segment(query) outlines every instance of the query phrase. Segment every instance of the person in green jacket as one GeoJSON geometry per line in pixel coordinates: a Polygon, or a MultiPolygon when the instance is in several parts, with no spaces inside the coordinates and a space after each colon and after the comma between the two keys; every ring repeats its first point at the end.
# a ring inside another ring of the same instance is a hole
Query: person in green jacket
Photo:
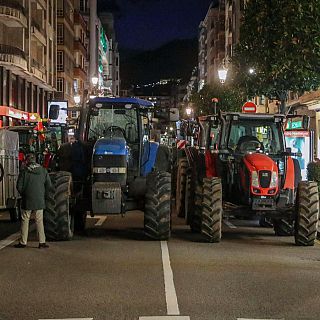
{"type": "Polygon", "coordinates": [[[31,214],[35,214],[37,231],[39,242],[39,248],[46,248],[50,247],[46,243],[43,221],[43,209],[45,209],[45,196],[48,189],[52,187],[51,181],[47,170],[36,162],[36,158],[34,153],[31,153],[26,156],[26,163],[24,168],[20,171],[17,182],[17,189],[22,198],[21,206],[22,212],[21,234],[21,238],[18,244],[15,245],[16,248],[26,248],[28,238],[29,222],[31,214]]]}

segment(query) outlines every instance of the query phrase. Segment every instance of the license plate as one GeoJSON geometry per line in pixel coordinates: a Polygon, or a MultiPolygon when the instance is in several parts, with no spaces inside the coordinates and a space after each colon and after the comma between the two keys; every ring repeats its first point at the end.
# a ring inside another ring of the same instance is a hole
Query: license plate
{"type": "Polygon", "coordinates": [[[110,190],[98,190],[96,196],[97,199],[115,199],[115,196],[116,190],[112,189],[110,190]]]}

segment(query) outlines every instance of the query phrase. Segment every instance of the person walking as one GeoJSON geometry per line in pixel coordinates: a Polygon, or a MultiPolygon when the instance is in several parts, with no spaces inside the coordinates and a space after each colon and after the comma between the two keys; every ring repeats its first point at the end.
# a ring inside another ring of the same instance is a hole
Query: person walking
{"type": "Polygon", "coordinates": [[[43,210],[45,207],[45,196],[48,189],[52,187],[51,181],[47,170],[41,166],[36,161],[36,157],[34,153],[29,153],[26,157],[26,162],[24,168],[20,171],[17,182],[17,189],[22,198],[21,207],[22,211],[21,234],[21,238],[18,244],[15,245],[16,248],[25,248],[27,244],[29,225],[29,221],[32,213],[35,213],[36,224],[39,242],[39,248],[46,248],[50,247],[46,243],[43,221],[43,210]]]}

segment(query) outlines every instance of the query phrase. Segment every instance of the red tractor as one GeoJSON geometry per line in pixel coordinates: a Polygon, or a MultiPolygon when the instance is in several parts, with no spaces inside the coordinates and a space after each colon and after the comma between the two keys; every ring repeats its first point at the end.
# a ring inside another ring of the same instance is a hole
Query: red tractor
{"type": "Polygon", "coordinates": [[[253,217],[257,216],[264,217],[271,221],[277,236],[294,235],[296,244],[304,246],[314,245],[319,214],[319,199],[317,183],[309,181],[301,181],[301,172],[298,161],[291,157],[298,155],[292,153],[290,148],[286,148],[283,128],[286,116],[282,115],[244,113],[220,113],[220,115],[208,116],[199,118],[199,148],[191,148],[185,153],[188,164],[184,197],[180,197],[179,201],[183,201],[185,215],[192,230],[201,232],[209,242],[220,242],[222,214],[227,215],[253,217]]]}

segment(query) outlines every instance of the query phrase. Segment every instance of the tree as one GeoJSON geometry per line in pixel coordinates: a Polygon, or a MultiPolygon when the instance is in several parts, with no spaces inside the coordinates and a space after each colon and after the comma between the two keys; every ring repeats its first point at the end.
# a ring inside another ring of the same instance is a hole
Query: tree
{"type": "Polygon", "coordinates": [[[320,24],[315,22],[320,20],[320,0],[292,0],[288,1],[278,0],[249,0],[244,11],[244,18],[240,33],[240,42],[235,51],[235,55],[232,62],[236,72],[236,81],[247,91],[250,96],[263,94],[271,98],[276,98],[281,101],[281,111],[285,113],[285,103],[288,91],[300,93],[307,91],[318,89],[320,85],[320,24]],[[254,70],[253,74],[248,73],[249,68],[254,70]]]}
{"type": "Polygon", "coordinates": [[[212,98],[218,98],[217,109],[223,111],[240,111],[242,106],[245,101],[245,97],[241,90],[233,87],[220,84],[215,84],[210,86],[208,85],[204,86],[200,91],[193,94],[191,98],[191,101],[195,106],[194,110],[196,115],[204,115],[213,114],[214,112],[212,98]]]}

